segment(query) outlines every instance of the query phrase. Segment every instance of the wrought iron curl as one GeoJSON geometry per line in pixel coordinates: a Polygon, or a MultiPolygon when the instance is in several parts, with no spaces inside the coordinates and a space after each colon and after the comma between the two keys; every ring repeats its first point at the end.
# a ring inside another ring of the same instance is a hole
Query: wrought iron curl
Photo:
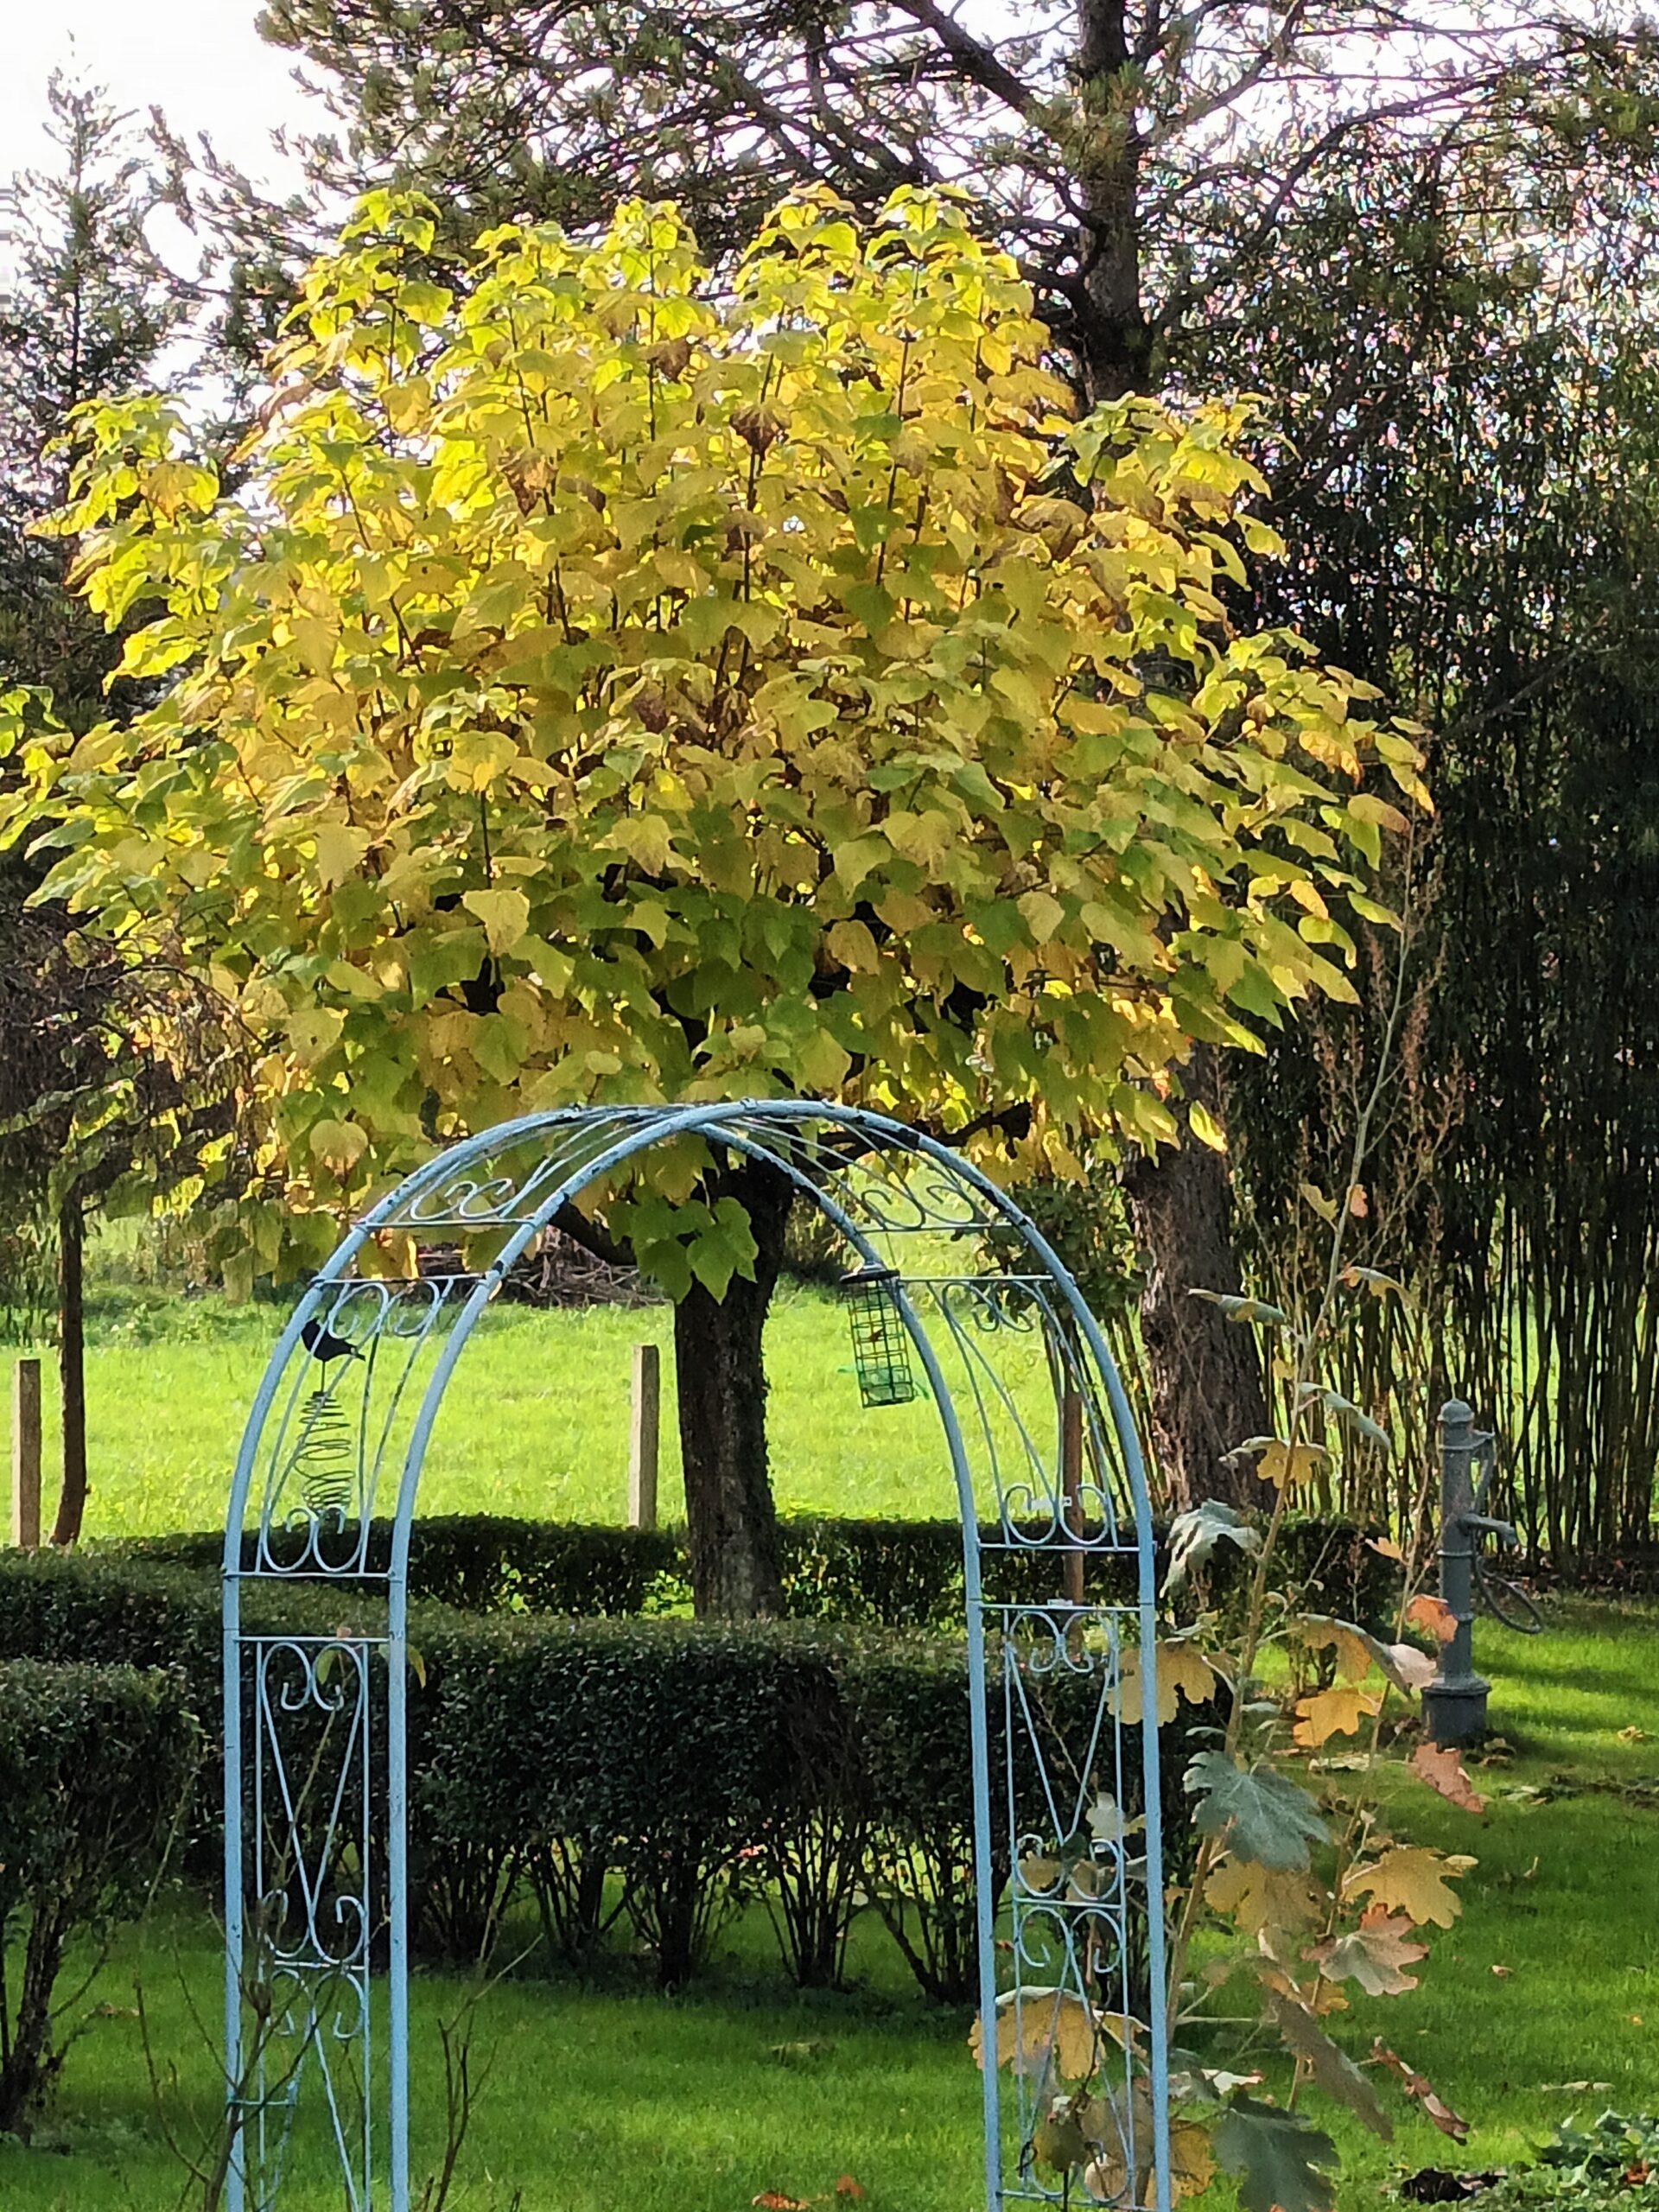
{"type": "MultiPolygon", "coordinates": [[[[388,1653],[387,1737],[375,1739],[376,1786],[404,1775],[403,1562],[424,1442],[461,1344],[506,1255],[584,1192],[626,1187],[636,1156],[658,1140],[768,1160],[821,1203],[864,1267],[881,1265],[880,1237],[930,1233],[969,1240],[972,1256],[941,1298],[923,1281],[900,1281],[901,1313],[943,1422],[965,1526],[982,2006],[995,2010],[995,1864],[1039,1831],[1016,1802],[1033,1784],[1015,1779],[1014,1727],[1029,1730],[1039,1767],[1029,1812],[1066,1841],[1062,1873],[1045,1891],[1014,1879],[1012,2003],[1038,1957],[1058,1961],[1068,1987],[1127,1986],[1131,1858],[1122,1840],[1073,1856],[1073,1804],[1099,1774],[1122,1798],[1122,1731],[1108,1702],[1118,1656],[1117,1608],[1052,1601],[985,1601],[974,1500],[995,1497],[999,1528],[987,1547],[1065,1555],[1116,1548],[1137,1558],[1141,1628],[1150,1618],[1151,1543],[1144,1484],[1124,1396],[1099,1332],[1036,1228],[966,1160],[880,1116],[812,1102],[762,1101],[708,1107],[572,1109],[505,1126],[416,1174],[357,1226],[318,1281],[306,1307],[358,1351],[335,1395],[357,1418],[358,1529],[340,1544],[341,1493],[293,1470],[312,1370],[269,1370],[237,1470],[236,1534],[256,1482],[264,1477],[254,1574],[295,1572],[270,1545],[275,1509],[290,1510],[305,1529],[303,1569],[388,1589],[389,1632],[358,1647],[349,1681],[281,1661],[257,1706],[250,1771],[256,1803],[280,1726],[343,1736],[339,1777],[308,1828],[307,1847],[271,1898],[296,2009],[327,2008],[318,2050],[349,2212],[383,2212],[371,2181],[372,2111],[364,2101],[360,2145],[347,2143],[332,2062],[371,2084],[367,1833],[349,1894],[335,1831],[368,1803],[369,1650],[388,1653]],[[385,1286],[348,1272],[368,1236],[393,1229],[506,1232],[502,1258],[447,1290],[385,1286]],[[441,1349],[404,1453],[390,1570],[369,1567],[370,1508],[419,1351],[448,1311],[464,1318],[441,1349]],[[1039,1336],[1052,1395],[1074,1390],[1082,1402],[1085,1459],[1079,1478],[1074,1428],[1066,1430],[1065,1481],[1081,1529],[1066,1524],[1057,1436],[1039,1432],[996,1356],[1039,1336]],[[1009,1798],[992,1834],[988,1656],[1000,1630],[1009,1798]],[[1056,1716],[1085,1706],[1084,1724],[1048,1766],[1056,1716]],[[1081,1678],[1100,1685],[1097,1696],[1045,1698],[1041,1685],[1081,1678]],[[999,1278],[969,1273],[995,1255],[1013,1262],[999,1278]]],[[[407,1953],[401,1929],[408,1895],[400,1826],[392,1826],[389,1876],[388,2212],[407,2212],[407,1953]]],[[[1031,2172],[1028,2081],[1009,2083],[988,2066],[983,2081],[988,2202],[1063,2201],[1031,2172]]],[[[240,1902],[257,1895],[266,1823],[242,1827],[238,1700],[226,1713],[227,1926],[241,1930],[240,1902]]],[[[262,2106],[252,2171],[232,2175],[226,2212],[272,2212],[283,2150],[267,2142],[262,2106]]],[[[1135,2200],[1168,2212],[1168,2171],[1142,2191],[1148,2158],[1164,2155],[1125,2088],[1123,2119],[1135,2145],[1135,2200]]],[[[226,1541],[226,1668],[245,1663],[260,1642],[238,1629],[236,1543],[226,1541]]],[[[1147,1890],[1159,1895],[1155,1730],[1137,1747],[1148,1813],[1147,1890]]],[[[1163,2079],[1157,2007],[1147,2024],[1149,2083],[1163,2079]]],[[[227,2006],[227,2079],[237,2081],[235,2001],[227,2006]]],[[[293,1357],[302,1316],[284,1336],[284,1357],[293,1357]]],[[[283,2094],[283,2142],[294,2100],[283,2094]]]]}
{"type": "Polygon", "coordinates": [[[1005,1610],[1009,1668],[1017,1672],[1039,1679],[1063,1673],[1088,1677],[1106,1671],[1106,1654],[1090,1649],[1077,1628],[1086,1624],[1095,1609],[1074,1610],[1058,1599],[1051,1604],[1024,1603],[1005,1610]]]}

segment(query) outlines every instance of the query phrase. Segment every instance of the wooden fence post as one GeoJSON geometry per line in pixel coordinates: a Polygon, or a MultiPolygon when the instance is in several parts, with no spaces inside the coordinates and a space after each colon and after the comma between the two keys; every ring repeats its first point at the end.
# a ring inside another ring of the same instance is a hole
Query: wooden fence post
{"type": "Polygon", "coordinates": [[[41,1541],[41,1363],[38,1357],[25,1357],[15,1362],[12,1411],[11,1508],[10,1519],[11,1542],[18,1548],[38,1549],[41,1541]]]}
{"type": "Polygon", "coordinates": [[[633,1347],[628,1488],[628,1525],[634,1529],[654,1529],[657,1526],[660,1389],[659,1349],[654,1344],[642,1343],[633,1347]]]}

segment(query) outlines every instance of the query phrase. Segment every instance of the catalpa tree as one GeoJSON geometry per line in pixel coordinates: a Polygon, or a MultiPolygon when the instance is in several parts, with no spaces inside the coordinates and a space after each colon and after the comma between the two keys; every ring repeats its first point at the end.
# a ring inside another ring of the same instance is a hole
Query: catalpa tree
{"type": "MultiPolygon", "coordinates": [[[[1164,1093],[1194,1039],[1240,1046],[1306,993],[1350,995],[1335,899],[1374,915],[1359,885],[1396,800],[1421,794],[1411,734],[1360,719],[1364,690],[1284,632],[1240,634],[1223,596],[1274,539],[1244,509],[1260,482],[1237,448],[1243,412],[1216,405],[1185,419],[1130,401],[1073,424],[1026,284],[950,198],[901,191],[863,228],[827,193],[787,200],[718,289],[672,208],[628,203],[597,242],[507,227],[444,270],[421,203],[376,196],[309,275],[232,489],[189,456],[181,423],[160,400],[103,407],[63,529],[84,539],[83,588],[111,624],[148,612],[122,663],[167,694],[127,728],[30,742],[10,831],[61,847],[47,890],[136,950],[160,930],[213,975],[262,1046],[252,1116],[276,1188],[222,1222],[218,1252],[233,1281],[323,1250],[341,1217],[443,1141],[529,1109],[590,1101],[827,1094],[962,1136],[997,1173],[1076,1172],[1076,1146],[1105,1130],[1147,1147],[1174,1139],[1164,1093]]],[[[677,1158],[573,1226],[628,1251],[675,1296],[687,1503],[701,1605],[765,1610],[777,1590],[760,1332],[781,1255],[787,1196],[741,1162],[677,1158]]]]}

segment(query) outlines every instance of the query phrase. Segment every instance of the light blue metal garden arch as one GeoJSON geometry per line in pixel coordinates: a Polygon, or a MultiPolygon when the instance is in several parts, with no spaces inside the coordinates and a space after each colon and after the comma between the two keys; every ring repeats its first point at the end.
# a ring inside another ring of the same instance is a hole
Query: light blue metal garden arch
{"type": "Polygon", "coordinates": [[[881,1283],[939,1414],[963,1528],[982,2019],[997,2022],[1014,2063],[982,2074],[988,2212],[1017,2202],[1170,2206],[1159,1756],[1156,1728],[1128,1731],[1116,1713],[1121,1656],[1135,1643],[1153,1672],[1155,1560],[1147,1484],[1128,1404],[1097,1325],[1064,1265],[1018,1205],[951,1148],[884,1116],[830,1103],[755,1101],[677,1107],[594,1107],[532,1115],[456,1144],[410,1176],[355,1224],[302,1297],[276,1346],[248,1419],[232,1483],[224,1555],[226,2072],[230,2108],[229,2212],[274,2212],[307,2124],[338,2166],[345,2212],[409,2212],[408,1573],[412,1523],[429,1439],[461,1350],[506,1271],[563,1209],[583,1194],[625,1186],[638,1154],[670,1145],[768,1164],[818,1205],[844,1238],[856,1273],[881,1283]],[[1062,2011],[1095,2025],[1096,2088],[1117,2133],[1112,2152],[1066,2189],[1038,2167],[1033,2140],[1059,2088],[1051,2038],[1062,2011]],[[320,1586],[315,1633],[261,1609],[261,1586],[320,1586]],[[429,1249],[419,1276],[393,1281],[371,1268],[392,1235],[429,1249]],[[1052,1403],[1040,1419],[1008,1376],[1010,1346],[1052,1403]],[[987,1596],[997,1554],[1039,1595],[987,1596]],[[1062,1689],[1069,1714],[1063,1751],[1049,1709],[1062,1689]],[[1095,1587],[1080,1604],[1081,1559],[1095,1587]]]}

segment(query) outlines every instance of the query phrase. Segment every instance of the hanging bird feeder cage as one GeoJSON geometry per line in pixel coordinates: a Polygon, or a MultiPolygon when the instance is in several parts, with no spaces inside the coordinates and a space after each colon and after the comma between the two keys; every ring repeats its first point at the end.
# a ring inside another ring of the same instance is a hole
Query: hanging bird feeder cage
{"type": "Polygon", "coordinates": [[[909,1336],[900,1309],[898,1292],[899,1276],[895,1269],[869,1268],[843,1277],[840,1294],[848,1313],[855,1364],[862,1404],[868,1408],[911,1403],[918,1395],[911,1364],[909,1336]]]}

